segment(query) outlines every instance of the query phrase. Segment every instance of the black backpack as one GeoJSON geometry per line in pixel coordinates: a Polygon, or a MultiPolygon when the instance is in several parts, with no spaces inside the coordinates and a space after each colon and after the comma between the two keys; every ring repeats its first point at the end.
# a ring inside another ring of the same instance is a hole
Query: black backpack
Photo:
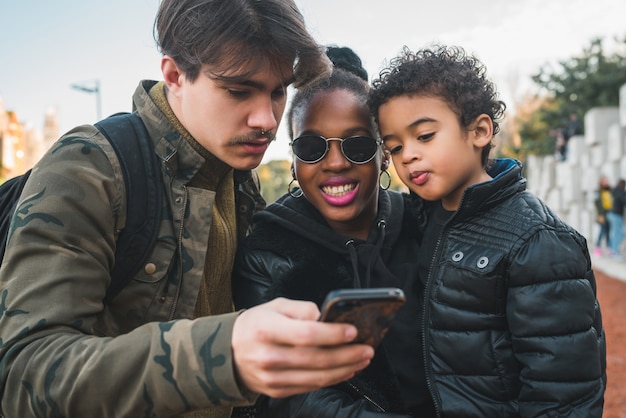
{"type": "MultiPolygon", "coordinates": [[[[135,113],[117,113],[94,124],[110,142],[118,157],[123,172],[127,197],[127,220],[125,228],[121,231],[116,245],[115,264],[111,274],[111,283],[104,298],[105,302],[110,301],[143,266],[157,237],[161,215],[162,193],[162,186],[159,161],[154,151],[152,142],[141,119],[135,113]]],[[[0,186],[0,262],[4,255],[10,224],[23,188],[31,172],[29,169],[26,173],[8,180],[0,186]]]]}

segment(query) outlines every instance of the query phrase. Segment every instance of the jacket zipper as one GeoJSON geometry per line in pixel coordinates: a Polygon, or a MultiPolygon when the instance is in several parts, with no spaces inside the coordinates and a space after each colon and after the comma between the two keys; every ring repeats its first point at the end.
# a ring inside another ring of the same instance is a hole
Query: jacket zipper
{"type": "MultiPolygon", "coordinates": [[[[453,215],[446,221],[438,238],[432,258],[424,294],[424,298],[422,322],[423,334],[422,343],[424,362],[426,370],[425,371],[427,387],[431,395],[431,396],[437,417],[441,417],[440,400],[432,382],[432,366],[429,360],[430,356],[427,350],[428,345],[429,335],[427,328],[427,316],[429,312],[429,298],[432,285],[432,280],[434,276],[435,261],[437,260],[441,243],[447,227],[458,212],[458,208],[453,215]]],[[[461,207],[466,193],[463,193],[461,200],[459,204],[459,208],[461,207]]]]}
{"type": "Polygon", "coordinates": [[[429,360],[430,356],[427,349],[428,345],[427,340],[429,340],[429,333],[427,327],[427,316],[429,312],[428,305],[429,307],[429,295],[432,283],[433,271],[443,233],[438,238],[433,256],[426,283],[426,287],[424,293],[424,299],[422,317],[422,325],[423,333],[422,344],[423,356],[425,367],[425,374],[427,387],[431,396],[437,417],[441,417],[441,413],[437,395],[435,392],[431,378],[432,374],[432,367],[429,360]]]}
{"type": "Polygon", "coordinates": [[[378,410],[382,412],[386,412],[384,408],[381,407],[378,403],[373,400],[367,395],[360,390],[355,385],[348,381],[349,382],[347,382],[352,389],[378,409],[378,410]]]}

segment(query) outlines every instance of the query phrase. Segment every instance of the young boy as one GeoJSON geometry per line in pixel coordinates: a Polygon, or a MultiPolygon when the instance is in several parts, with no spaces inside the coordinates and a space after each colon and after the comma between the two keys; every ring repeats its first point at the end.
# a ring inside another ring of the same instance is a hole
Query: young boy
{"type": "MultiPolygon", "coordinates": [[[[504,116],[505,104],[498,100],[494,84],[487,79],[481,62],[457,47],[437,46],[414,53],[406,48],[375,81],[370,98],[370,107],[377,120],[384,143],[402,180],[423,204],[419,214],[427,219],[419,255],[424,308],[420,321],[425,353],[425,371],[431,399],[440,417],[517,417],[558,416],[601,417],[606,380],[605,365],[605,341],[595,289],[596,285],[585,239],[562,221],[542,202],[526,190],[520,162],[512,160],[488,160],[492,139],[499,130],[498,120],[504,116]]],[[[415,381],[415,387],[423,387],[423,382],[415,381]]]]}

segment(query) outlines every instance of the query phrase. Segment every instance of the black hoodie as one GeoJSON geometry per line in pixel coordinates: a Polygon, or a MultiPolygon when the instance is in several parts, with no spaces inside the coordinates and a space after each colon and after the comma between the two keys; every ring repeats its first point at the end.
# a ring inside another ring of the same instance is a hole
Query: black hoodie
{"type": "MultiPolygon", "coordinates": [[[[318,211],[304,197],[297,199],[287,194],[254,216],[252,233],[241,243],[236,261],[233,282],[233,295],[237,309],[249,307],[280,296],[294,299],[314,301],[319,307],[329,291],[341,288],[370,287],[405,287],[417,280],[417,224],[412,216],[408,216],[410,200],[407,196],[396,192],[380,190],[377,216],[366,241],[343,236],[332,230],[318,211]]],[[[352,397],[367,399],[371,403],[365,410],[390,411],[402,409],[397,383],[387,362],[384,341],[377,352],[373,362],[359,377],[338,387],[351,393],[352,397]]],[[[315,416],[335,416],[348,412],[343,408],[351,406],[333,404],[333,400],[317,398],[315,394],[306,394],[284,400],[273,400],[271,415],[291,416],[305,405],[308,411],[315,410],[315,416]]],[[[402,309],[410,309],[418,314],[416,307],[410,304],[402,309]]],[[[392,325],[387,338],[398,331],[392,325]]],[[[419,321],[414,322],[417,334],[419,321]]]]}

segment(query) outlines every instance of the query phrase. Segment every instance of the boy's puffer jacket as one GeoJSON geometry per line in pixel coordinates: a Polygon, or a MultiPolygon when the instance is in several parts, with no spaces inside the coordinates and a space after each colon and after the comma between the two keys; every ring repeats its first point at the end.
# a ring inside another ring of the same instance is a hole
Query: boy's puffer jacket
{"type": "Polygon", "coordinates": [[[494,180],[470,187],[463,196],[460,207],[444,227],[441,237],[424,237],[436,241],[434,268],[427,280],[425,314],[425,339],[427,376],[438,411],[442,417],[601,417],[606,379],[606,351],[599,304],[596,299],[596,284],[585,239],[562,221],[540,200],[525,190],[526,181],[521,175],[521,165],[513,160],[498,160],[490,174],[494,180]]]}

